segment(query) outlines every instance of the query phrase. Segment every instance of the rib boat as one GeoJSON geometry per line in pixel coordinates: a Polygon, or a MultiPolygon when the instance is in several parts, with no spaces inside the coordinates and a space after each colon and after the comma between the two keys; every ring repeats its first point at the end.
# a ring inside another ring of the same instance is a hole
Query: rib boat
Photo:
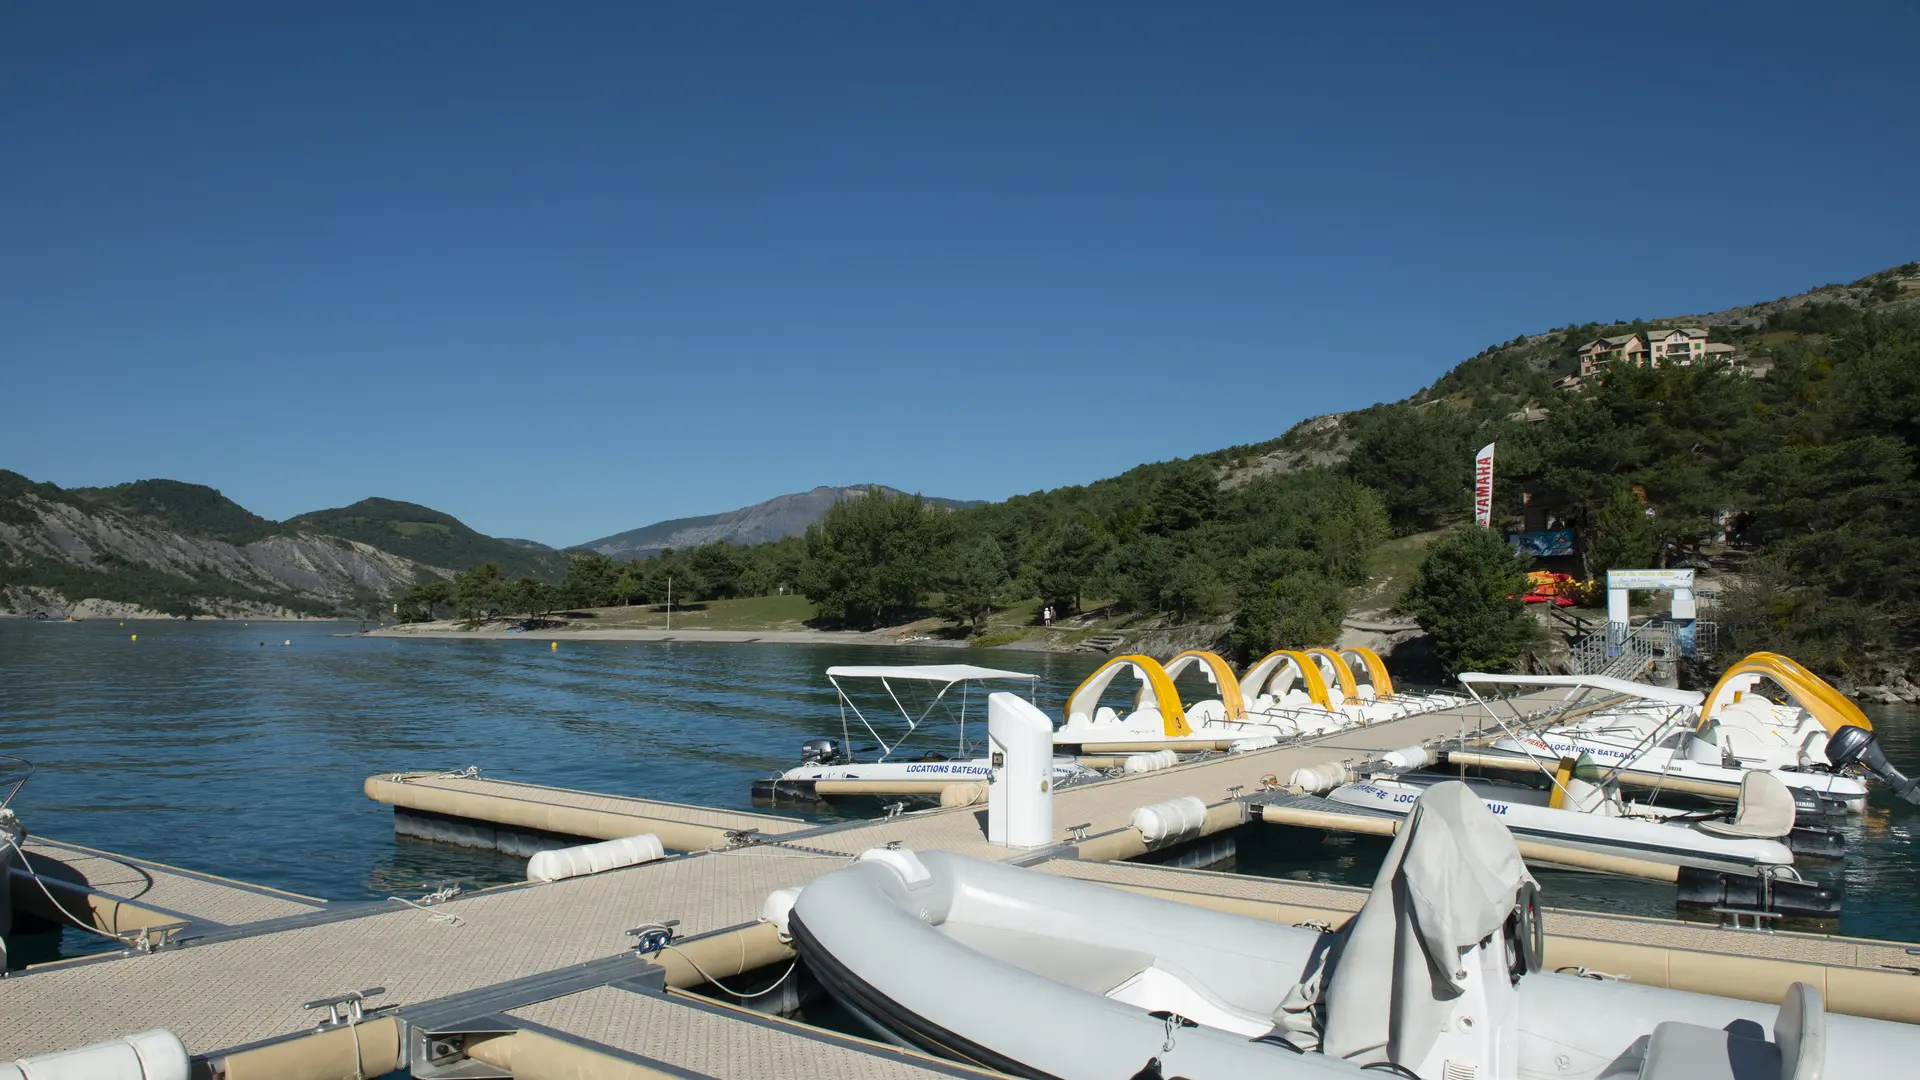
{"type": "Polygon", "coordinates": [[[1289,1078],[1400,1076],[1426,1080],[1637,1077],[1647,1080],[1794,1080],[1901,1075],[1920,1054],[1920,1026],[1825,1013],[1817,987],[1796,982],[1778,1006],[1543,970],[1537,890],[1506,827],[1464,783],[1438,783],[1424,792],[1390,849],[1363,909],[1336,932],[1282,925],[952,853],[879,848],[805,886],[785,910],[769,898],[776,922],[829,993],[883,1038],[1016,1076],[1062,1080],[1289,1078]]]}

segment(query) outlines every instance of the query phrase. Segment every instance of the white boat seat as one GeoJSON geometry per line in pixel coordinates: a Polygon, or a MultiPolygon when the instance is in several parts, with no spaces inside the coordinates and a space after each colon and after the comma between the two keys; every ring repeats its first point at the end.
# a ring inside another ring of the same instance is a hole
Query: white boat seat
{"type": "Polygon", "coordinates": [[[1749,771],[1742,780],[1735,817],[1730,821],[1703,821],[1698,827],[1705,832],[1725,837],[1775,839],[1786,836],[1793,828],[1796,816],[1793,796],[1778,777],[1768,771],[1749,771]]]}
{"type": "Polygon", "coordinates": [[[1640,1080],[1822,1080],[1825,1054],[1825,1016],[1818,990],[1809,984],[1796,982],[1790,987],[1775,1020],[1773,1042],[1724,1030],[1677,1022],[1660,1023],[1650,1036],[1642,1036],[1624,1055],[1600,1075],[1604,1078],[1636,1077],[1640,1080]]]}
{"type": "Polygon", "coordinates": [[[1067,940],[1058,937],[973,924],[947,922],[937,928],[949,938],[976,951],[1042,977],[1102,996],[1153,964],[1153,958],[1145,953],[1067,940]]]}

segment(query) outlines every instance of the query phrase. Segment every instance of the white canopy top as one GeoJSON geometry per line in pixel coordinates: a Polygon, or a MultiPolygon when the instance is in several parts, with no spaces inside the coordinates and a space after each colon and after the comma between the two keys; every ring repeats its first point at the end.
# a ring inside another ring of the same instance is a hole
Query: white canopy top
{"type": "Polygon", "coordinates": [[[862,666],[835,666],[827,669],[827,676],[834,677],[917,680],[948,683],[970,680],[1010,679],[1033,680],[1038,677],[1030,674],[963,664],[936,665],[862,666]]]}
{"type": "Polygon", "coordinates": [[[1584,687],[1603,690],[1667,704],[1698,707],[1703,701],[1705,696],[1700,692],[1659,687],[1617,678],[1597,675],[1544,675],[1464,673],[1457,676],[1459,682],[1466,685],[1481,684],[1584,687]]]}

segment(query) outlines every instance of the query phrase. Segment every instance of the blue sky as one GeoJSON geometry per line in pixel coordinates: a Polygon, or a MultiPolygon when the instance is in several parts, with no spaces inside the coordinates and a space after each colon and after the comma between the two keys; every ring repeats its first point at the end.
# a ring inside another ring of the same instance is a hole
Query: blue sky
{"type": "Polygon", "coordinates": [[[35,4],[0,0],[0,466],[69,487],[161,476],[206,483],[274,519],[375,495],[425,502],[490,533],[570,544],[663,518],[713,512],[824,483],[879,482],[947,497],[988,499],[1110,475],[1134,465],[1274,437],[1302,417],[1403,397],[1490,343],[1572,322],[1704,311],[1857,277],[1920,256],[1915,5],[1437,7],[1117,4],[35,4]]]}

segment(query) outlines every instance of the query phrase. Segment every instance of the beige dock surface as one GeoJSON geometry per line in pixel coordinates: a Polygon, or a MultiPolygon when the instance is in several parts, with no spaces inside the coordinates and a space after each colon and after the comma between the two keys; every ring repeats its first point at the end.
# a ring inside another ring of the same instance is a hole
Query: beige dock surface
{"type": "Polygon", "coordinates": [[[510,1011],[507,1016],[631,1054],[650,1064],[663,1064],[717,1080],[924,1080],[995,1076],[876,1043],[825,1033],[774,1018],[718,1006],[689,995],[640,993],[609,986],[596,988],[510,1011]]]}
{"type": "Polygon", "coordinates": [[[551,884],[486,890],[424,910],[391,907],[344,920],[138,955],[47,966],[0,979],[0,1060],[85,1044],[110,1033],[165,1027],[175,1032],[196,1054],[309,1029],[318,1018],[301,1003],[373,986],[389,988],[374,1004],[423,1002],[629,950],[626,928],[677,917],[683,934],[698,934],[753,920],[769,891],[807,881],[845,863],[841,858],[760,846],[743,851],[692,856],[551,884]]]}
{"type": "MultiPolygon", "coordinates": [[[[560,788],[458,774],[417,772],[378,774],[367,781],[367,794],[376,800],[403,807],[414,807],[415,801],[408,796],[417,792],[480,801],[505,809],[507,816],[492,820],[511,825],[550,827],[549,819],[564,826],[553,830],[567,832],[566,821],[581,822],[571,830],[600,840],[634,834],[650,823],[671,823],[721,832],[755,830],[768,837],[810,829],[809,823],[796,818],[560,788]],[[591,830],[591,823],[602,818],[612,822],[615,828],[591,830]],[[623,818],[634,824],[620,827],[623,818]]],[[[438,802],[422,798],[425,809],[434,809],[438,802]]]]}
{"type": "MultiPolygon", "coordinates": [[[[196,924],[218,926],[254,922],[306,913],[325,908],[325,901],[45,838],[33,838],[24,843],[26,862],[35,873],[159,911],[175,913],[196,924]]],[[[34,889],[32,883],[22,882],[14,888],[34,889]]]]}

